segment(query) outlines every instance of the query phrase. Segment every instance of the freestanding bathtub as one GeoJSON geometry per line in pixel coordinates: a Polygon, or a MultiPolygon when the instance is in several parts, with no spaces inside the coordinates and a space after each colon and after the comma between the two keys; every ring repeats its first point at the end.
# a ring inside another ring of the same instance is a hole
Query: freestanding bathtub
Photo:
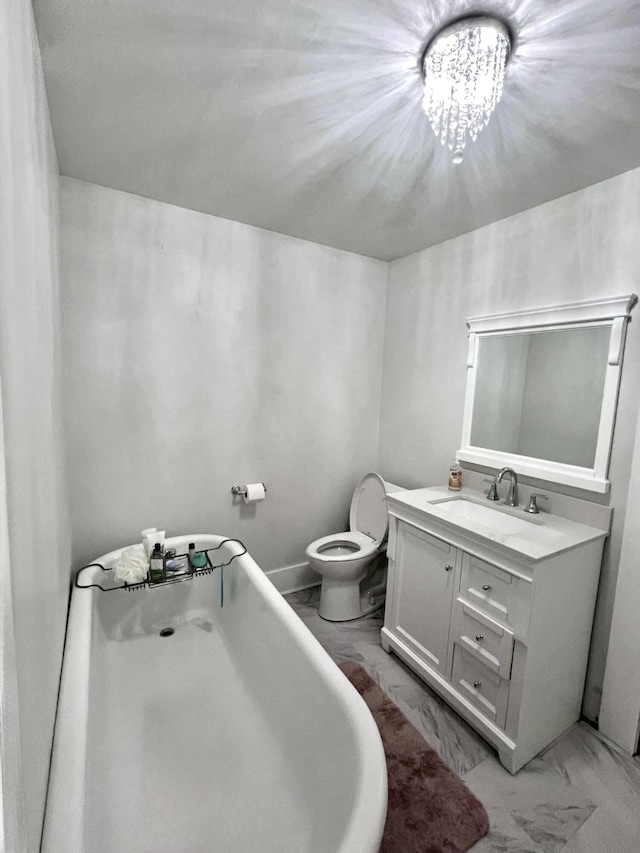
{"type": "Polygon", "coordinates": [[[190,541],[208,554],[214,569],[178,583],[118,589],[111,569],[122,549],[106,555],[79,573],[71,602],[42,847],[44,853],[324,853],[375,853],[378,849],[386,816],[387,784],[385,760],[379,733],[366,705],[239,542],[210,534],[169,538],[167,545],[185,554],[190,541]],[[174,630],[171,636],[159,635],[166,628],[174,630]]]}

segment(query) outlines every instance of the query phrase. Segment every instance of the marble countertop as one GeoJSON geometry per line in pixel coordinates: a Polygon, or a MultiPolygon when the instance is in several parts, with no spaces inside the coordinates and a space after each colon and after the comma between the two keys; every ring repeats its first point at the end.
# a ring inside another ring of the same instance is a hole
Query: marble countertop
{"type": "Polygon", "coordinates": [[[416,511],[428,519],[434,520],[448,528],[460,531],[491,544],[495,543],[514,552],[530,561],[542,560],[591,541],[608,536],[609,531],[590,526],[547,512],[541,506],[539,514],[526,514],[522,505],[511,509],[501,503],[488,502],[484,493],[464,487],[461,491],[451,491],[445,486],[395,492],[388,495],[389,512],[395,515],[394,509],[408,508],[415,515],[416,511]],[[447,505],[452,499],[463,499],[504,516],[510,516],[513,522],[505,521],[503,526],[514,529],[500,530],[491,526],[490,515],[485,522],[453,513],[447,505]]]}

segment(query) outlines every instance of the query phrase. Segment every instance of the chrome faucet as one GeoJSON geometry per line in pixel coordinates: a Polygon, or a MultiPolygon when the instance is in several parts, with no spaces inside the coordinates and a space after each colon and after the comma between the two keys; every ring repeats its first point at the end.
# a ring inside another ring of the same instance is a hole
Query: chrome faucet
{"type": "Polygon", "coordinates": [[[532,493],[530,496],[529,501],[524,509],[525,512],[533,514],[537,514],[540,512],[537,504],[537,500],[540,499],[548,500],[548,495],[540,493],[532,493]]]}
{"type": "Polygon", "coordinates": [[[490,487],[488,492],[486,495],[487,500],[495,501],[499,501],[499,496],[497,492],[497,484],[495,479],[485,478],[484,482],[490,483],[490,487]]]}
{"type": "Polygon", "coordinates": [[[517,484],[517,476],[515,471],[508,467],[503,467],[498,473],[496,477],[496,483],[500,483],[506,473],[510,475],[510,486],[508,494],[505,500],[505,505],[515,507],[518,505],[517,484]]]}

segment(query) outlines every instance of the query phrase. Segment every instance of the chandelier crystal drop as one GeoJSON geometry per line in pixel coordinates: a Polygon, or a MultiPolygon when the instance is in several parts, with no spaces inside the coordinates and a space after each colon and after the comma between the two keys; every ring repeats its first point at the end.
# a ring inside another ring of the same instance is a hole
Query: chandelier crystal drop
{"type": "Polygon", "coordinates": [[[424,91],[423,108],[437,137],[454,152],[453,163],[462,163],[465,147],[469,137],[475,141],[479,132],[486,126],[501,97],[506,67],[511,48],[509,35],[505,26],[495,18],[476,17],[459,20],[438,33],[428,46],[424,55],[424,91]]]}

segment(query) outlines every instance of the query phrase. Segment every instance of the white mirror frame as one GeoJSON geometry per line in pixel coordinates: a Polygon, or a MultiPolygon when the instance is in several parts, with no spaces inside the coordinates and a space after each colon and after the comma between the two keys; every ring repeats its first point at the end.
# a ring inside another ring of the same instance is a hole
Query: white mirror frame
{"type": "Polygon", "coordinates": [[[607,493],[611,483],[607,480],[627,323],[630,313],[638,298],[635,293],[626,296],[572,303],[541,309],[471,318],[467,320],[469,331],[469,343],[467,365],[467,382],[463,423],[462,446],[456,455],[459,460],[499,469],[507,465],[520,474],[601,493],[607,493]],[[477,370],[478,341],[485,335],[524,333],[537,330],[555,330],[592,326],[608,325],[611,329],[609,348],[594,466],[587,468],[473,446],[471,442],[471,431],[477,370]]]}

